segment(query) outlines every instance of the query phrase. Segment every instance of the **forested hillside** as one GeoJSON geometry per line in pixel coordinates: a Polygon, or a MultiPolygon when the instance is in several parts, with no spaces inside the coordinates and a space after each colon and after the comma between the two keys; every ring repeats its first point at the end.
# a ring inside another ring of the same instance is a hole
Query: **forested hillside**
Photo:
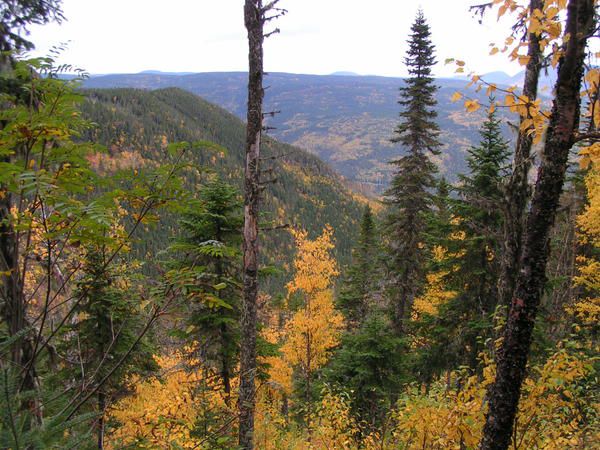
{"type": "MultiPolygon", "coordinates": [[[[268,125],[274,127],[273,136],[282,141],[296,145],[317,155],[348,179],[369,192],[381,193],[388,184],[393,170],[387,162],[397,155],[397,149],[390,141],[398,113],[398,89],[405,82],[399,78],[367,76],[325,76],[278,73],[269,73],[264,80],[267,87],[264,110],[281,112],[268,120],[268,125]]],[[[208,73],[177,75],[169,74],[119,74],[93,77],[85,81],[85,87],[130,87],[148,89],[178,87],[194,93],[226,109],[241,118],[245,118],[247,74],[243,73],[208,73]]],[[[461,106],[451,101],[452,94],[466,84],[462,79],[435,79],[440,88],[436,95],[439,106],[438,121],[442,130],[441,140],[445,149],[435,160],[441,171],[451,180],[466,169],[466,149],[477,141],[477,127],[482,118],[480,114],[467,114],[461,106]]],[[[479,98],[485,98],[485,92],[471,92],[479,98]]],[[[504,132],[507,139],[512,137],[507,127],[504,132]]]]}
{"type": "MultiPolygon", "coordinates": [[[[199,151],[188,156],[189,162],[215,171],[241,191],[242,187],[245,131],[244,124],[232,114],[183,90],[173,88],[153,91],[130,89],[112,89],[84,91],[87,101],[82,104],[83,116],[98,125],[84,133],[84,139],[105,145],[109,149],[108,156],[98,156],[98,167],[109,171],[112,163],[113,167],[137,166],[154,162],[160,164],[165,161],[167,143],[207,140],[223,147],[224,153],[199,151]]],[[[350,191],[339,176],[327,165],[314,156],[298,148],[268,138],[265,142],[264,169],[269,171],[265,179],[274,181],[266,183],[264,195],[265,205],[263,220],[265,229],[286,225],[305,228],[314,237],[327,224],[335,230],[336,256],[343,265],[349,261],[353,230],[357,227],[365,200],[350,191]]],[[[286,229],[275,229],[264,234],[265,249],[267,257],[265,264],[276,262],[290,268],[293,241],[286,229]]],[[[149,255],[164,248],[177,233],[177,220],[164,218],[159,226],[146,233],[138,243],[149,255]]],[[[191,173],[185,185],[193,191],[202,180],[191,173]]]]}

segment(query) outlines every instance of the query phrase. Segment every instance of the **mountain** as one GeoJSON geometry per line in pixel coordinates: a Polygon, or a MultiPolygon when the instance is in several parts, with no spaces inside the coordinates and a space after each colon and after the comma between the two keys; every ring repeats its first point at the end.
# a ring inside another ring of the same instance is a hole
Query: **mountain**
{"type": "Polygon", "coordinates": [[[329,75],[336,76],[360,76],[360,75],[354,72],[346,71],[337,71],[332,73],[329,75]]]}
{"type": "Polygon", "coordinates": [[[169,75],[189,75],[195,73],[193,72],[165,72],[157,70],[145,70],[138,73],[143,74],[150,74],[169,75]]]}
{"type": "MultiPolygon", "coordinates": [[[[374,76],[305,75],[282,73],[270,73],[265,79],[265,111],[281,111],[267,120],[273,137],[308,150],[322,158],[357,187],[369,192],[379,193],[385,188],[393,169],[387,162],[402,154],[402,148],[389,142],[398,121],[398,88],[403,85],[403,79],[374,76]]],[[[144,74],[94,76],[84,84],[88,87],[132,87],[144,89],[154,89],[175,86],[196,94],[223,107],[240,118],[245,119],[247,74],[242,72],[214,72],[188,75],[144,74]]],[[[480,138],[477,131],[483,118],[484,110],[469,114],[465,112],[462,102],[453,103],[450,99],[454,92],[465,89],[466,81],[455,79],[438,79],[438,122],[442,131],[441,140],[445,145],[437,161],[442,173],[453,180],[457,173],[466,171],[465,151],[480,138]]],[[[485,92],[475,93],[472,89],[470,94],[485,101],[485,92]]]]}
{"type": "MultiPolygon", "coordinates": [[[[217,172],[241,190],[242,186],[245,149],[245,124],[230,113],[188,92],[175,88],[148,91],[133,89],[104,89],[84,90],[88,100],[82,104],[83,117],[102,125],[88,131],[82,138],[108,146],[108,155],[99,156],[95,164],[100,168],[133,165],[146,161],[162,161],[167,157],[166,144],[171,142],[209,140],[222,146],[228,151],[223,155],[200,151],[193,153],[188,162],[201,165],[217,172]]],[[[278,181],[266,185],[263,206],[264,222],[273,222],[267,226],[286,224],[305,228],[313,237],[321,232],[326,224],[332,225],[335,234],[337,258],[342,265],[349,259],[353,236],[357,229],[365,200],[350,191],[340,176],[317,157],[303,150],[267,137],[263,145],[264,169],[272,168],[274,173],[263,175],[265,180],[276,177],[278,181]]],[[[286,276],[294,253],[291,235],[287,230],[264,231],[261,241],[270,262],[278,261],[278,266],[286,276]]],[[[177,218],[168,216],[158,228],[148,230],[138,244],[138,250],[143,256],[147,252],[154,255],[168,244],[169,237],[178,234],[177,218]]],[[[198,171],[191,170],[185,174],[188,187],[193,190],[198,188],[198,171]]]]}
{"type": "MultiPolygon", "coordinates": [[[[490,83],[494,83],[499,85],[512,86],[523,86],[525,71],[523,70],[512,76],[500,71],[492,72],[482,75],[483,79],[490,83]]],[[[548,73],[542,72],[540,76],[539,89],[541,96],[548,95],[555,83],[556,79],[556,72],[549,71],[548,73]]]]}

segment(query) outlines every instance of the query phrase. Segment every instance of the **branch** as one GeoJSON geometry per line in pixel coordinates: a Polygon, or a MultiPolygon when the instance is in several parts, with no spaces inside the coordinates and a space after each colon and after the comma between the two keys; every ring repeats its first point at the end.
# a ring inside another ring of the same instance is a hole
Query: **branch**
{"type": "MultiPolygon", "coordinates": [[[[279,28],[275,28],[275,29],[267,33],[263,34],[263,37],[266,38],[270,37],[271,35],[280,33],[280,29],[279,28]]],[[[274,16],[273,18],[277,17],[278,16],[274,16]]]]}
{"type": "Polygon", "coordinates": [[[260,161],[264,161],[280,159],[284,158],[289,155],[291,154],[289,153],[286,153],[282,154],[273,156],[260,158],[260,161]]]}
{"type": "Polygon", "coordinates": [[[274,111],[264,112],[262,113],[263,117],[263,118],[267,116],[273,117],[277,114],[281,113],[281,110],[272,110],[274,111]]]}
{"type": "Polygon", "coordinates": [[[577,133],[574,138],[575,143],[588,140],[595,142],[596,142],[600,141],[600,131],[595,132],[582,133],[582,134],[577,133]]]}
{"type": "Polygon", "coordinates": [[[271,231],[283,229],[287,229],[291,227],[291,225],[286,223],[287,224],[282,224],[269,227],[261,228],[260,227],[260,231],[271,231]]]}

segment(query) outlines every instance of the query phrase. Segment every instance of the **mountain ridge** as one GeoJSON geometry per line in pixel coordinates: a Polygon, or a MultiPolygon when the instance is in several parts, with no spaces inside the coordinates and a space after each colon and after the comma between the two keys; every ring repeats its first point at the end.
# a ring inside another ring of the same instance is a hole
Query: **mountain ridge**
{"type": "MultiPolygon", "coordinates": [[[[274,72],[265,77],[265,111],[279,112],[267,120],[274,138],[307,150],[323,159],[358,189],[368,193],[377,194],[383,192],[393,172],[393,168],[387,163],[402,154],[403,148],[389,142],[399,119],[398,90],[404,83],[402,78],[375,76],[311,75],[274,72]]],[[[176,87],[186,90],[220,106],[244,121],[246,113],[246,95],[247,74],[243,72],[206,72],[192,75],[139,74],[116,74],[90,78],[83,85],[92,88],[129,87],[149,90],[168,87],[176,87]]],[[[454,181],[457,174],[466,172],[465,156],[469,147],[479,140],[478,130],[485,114],[483,110],[470,114],[465,112],[462,102],[452,103],[451,98],[454,92],[465,89],[466,82],[460,79],[437,78],[438,121],[441,131],[440,139],[444,145],[441,155],[435,159],[442,175],[454,181]]],[[[471,91],[470,95],[486,101],[484,93],[471,91]]],[[[509,131],[505,129],[506,138],[511,138],[509,131]]]]}

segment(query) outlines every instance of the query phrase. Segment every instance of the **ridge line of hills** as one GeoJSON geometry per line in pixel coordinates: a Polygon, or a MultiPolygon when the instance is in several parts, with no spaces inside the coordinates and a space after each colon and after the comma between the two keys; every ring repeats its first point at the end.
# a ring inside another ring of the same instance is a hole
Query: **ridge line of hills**
{"type": "MultiPolygon", "coordinates": [[[[379,195],[385,189],[394,169],[387,163],[402,154],[402,148],[389,142],[399,118],[398,89],[404,81],[399,78],[375,76],[304,75],[272,72],[265,79],[265,111],[282,111],[268,120],[268,125],[275,128],[271,135],[280,141],[305,149],[328,163],[357,190],[369,195],[379,195]]],[[[247,76],[245,72],[212,72],[176,75],[152,72],[136,74],[117,74],[92,77],[84,82],[85,88],[135,88],[149,90],[176,87],[197,95],[225,109],[245,121],[247,76]]],[[[463,90],[467,84],[464,79],[437,79],[438,121],[441,131],[440,137],[444,147],[442,153],[435,161],[442,175],[453,181],[458,173],[466,172],[465,156],[468,148],[479,141],[478,129],[486,112],[466,113],[462,102],[453,103],[450,98],[458,90],[463,90]]],[[[485,92],[470,91],[469,95],[486,102],[485,92]]],[[[511,139],[511,132],[505,127],[505,138],[511,139]]]]}

